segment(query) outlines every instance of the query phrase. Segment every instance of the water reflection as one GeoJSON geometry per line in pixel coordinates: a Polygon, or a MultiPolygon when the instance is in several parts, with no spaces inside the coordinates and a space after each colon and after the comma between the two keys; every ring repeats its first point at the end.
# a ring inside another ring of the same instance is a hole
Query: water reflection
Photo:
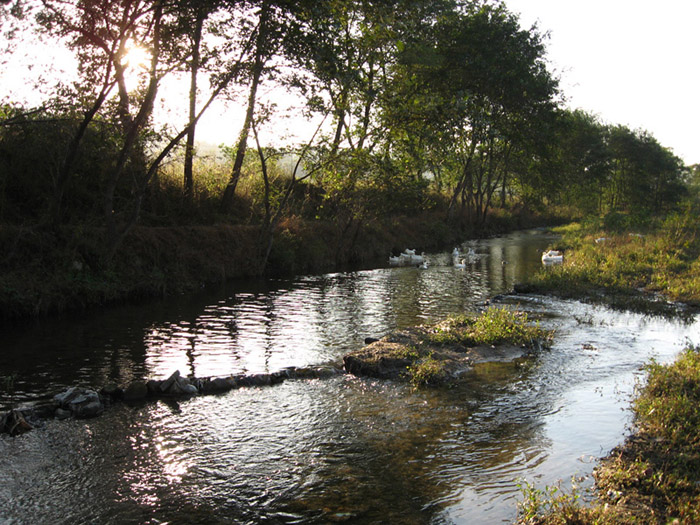
{"type": "MultiPolygon", "coordinates": [[[[308,381],[289,381],[274,387],[245,389],[173,403],[160,402],[136,407],[116,406],[95,421],[51,421],[45,428],[14,439],[0,436],[0,506],[10,522],[189,523],[498,523],[514,519],[519,478],[551,485],[576,473],[590,473],[595,458],[619,443],[629,421],[626,409],[640,366],[652,356],[663,362],[673,358],[685,338],[698,339],[698,327],[541,297],[515,297],[508,299],[558,333],[554,347],[534,360],[479,366],[465,385],[449,390],[415,390],[406,385],[347,377],[308,381]]],[[[346,352],[360,346],[365,336],[443,317],[446,313],[466,310],[493,294],[502,292],[540,264],[539,254],[550,240],[531,232],[505,238],[466,243],[480,255],[466,270],[454,270],[448,253],[431,255],[430,269],[397,268],[300,278],[292,281],[253,283],[194,300],[115,310],[108,315],[38,328],[32,334],[14,333],[1,357],[4,370],[20,370],[20,397],[30,400],[59,385],[82,381],[89,384],[168,375],[175,369],[200,376],[262,371],[338,360],[346,352]]]]}

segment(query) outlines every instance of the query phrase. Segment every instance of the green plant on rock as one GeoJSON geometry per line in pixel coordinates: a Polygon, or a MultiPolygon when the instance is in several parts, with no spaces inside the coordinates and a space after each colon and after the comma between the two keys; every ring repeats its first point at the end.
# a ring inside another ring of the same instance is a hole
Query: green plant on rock
{"type": "Polygon", "coordinates": [[[446,321],[437,326],[429,336],[429,341],[436,345],[457,344],[467,347],[505,343],[516,345],[530,345],[535,341],[543,341],[547,344],[551,338],[551,333],[542,329],[537,325],[531,324],[526,313],[511,310],[504,308],[490,308],[478,316],[459,315],[451,317],[446,321]]]}
{"type": "Polygon", "coordinates": [[[415,386],[438,384],[442,382],[446,376],[446,372],[443,362],[434,358],[432,352],[428,356],[417,361],[407,368],[410,377],[411,383],[415,386]]]}

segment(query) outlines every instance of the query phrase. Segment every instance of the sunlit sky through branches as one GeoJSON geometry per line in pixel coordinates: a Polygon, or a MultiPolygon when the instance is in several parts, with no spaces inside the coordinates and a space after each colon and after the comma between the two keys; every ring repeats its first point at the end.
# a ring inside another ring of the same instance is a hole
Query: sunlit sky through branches
{"type": "MultiPolygon", "coordinates": [[[[700,52],[700,32],[696,27],[700,18],[700,2],[693,0],[553,0],[504,0],[509,9],[520,16],[522,26],[526,28],[536,24],[540,33],[547,33],[546,45],[550,68],[561,81],[561,87],[568,107],[582,109],[595,115],[605,124],[620,124],[650,132],[662,145],[669,148],[687,164],[700,163],[700,69],[697,57],[700,52]]],[[[61,51],[41,44],[18,49],[0,73],[0,100],[15,100],[25,103],[36,103],[37,97],[28,96],[38,76],[70,75],[71,63],[61,51]],[[59,73],[47,73],[42,66],[55,55],[59,73]]],[[[235,141],[243,114],[242,101],[229,103],[216,102],[197,128],[198,140],[215,144],[231,144],[235,141]]],[[[159,119],[181,125],[185,118],[182,101],[187,98],[187,81],[176,84],[168,81],[160,89],[167,102],[160,110],[159,119]],[[178,109],[169,107],[166,99],[178,100],[178,109]]],[[[293,120],[278,120],[266,132],[272,141],[288,132],[303,141],[309,139],[317,123],[308,124],[293,120]]],[[[134,70],[146,67],[148,56],[136,48],[132,57],[134,70]]],[[[282,92],[267,93],[267,98],[283,105],[294,104],[282,92]]]]}

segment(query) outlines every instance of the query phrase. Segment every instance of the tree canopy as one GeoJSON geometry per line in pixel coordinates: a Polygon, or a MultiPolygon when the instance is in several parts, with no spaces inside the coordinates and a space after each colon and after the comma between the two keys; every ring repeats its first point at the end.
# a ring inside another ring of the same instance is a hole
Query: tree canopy
{"type": "Polygon", "coordinates": [[[502,2],[482,0],[389,0],[381,3],[356,0],[208,0],[202,3],[165,0],[14,0],[0,5],[5,41],[11,45],[22,32],[33,32],[52,45],[72,52],[77,64],[76,78],[52,77],[47,96],[34,107],[25,107],[6,94],[0,108],[0,222],[46,225],[87,224],[105,227],[107,257],[114,252],[129,229],[145,218],[158,223],[166,213],[173,220],[253,221],[262,225],[261,244],[267,252],[275,226],[284,214],[300,214],[311,220],[332,218],[347,232],[376,216],[441,208],[449,218],[459,217],[481,228],[493,208],[517,205],[529,207],[569,206],[583,213],[632,212],[639,215],[663,213],[684,195],[687,174],[680,160],[645,131],[604,124],[586,112],[564,110],[557,80],[547,67],[546,38],[534,27],[525,29],[502,2]],[[239,138],[227,151],[225,169],[211,168],[196,151],[195,132],[201,118],[216,100],[241,108],[242,117],[228,122],[239,138]],[[307,135],[290,142],[273,136],[289,109],[281,102],[288,97],[297,101],[293,120],[314,123],[307,135]],[[174,97],[167,86],[180,82],[188,96],[174,97]],[[176,166],[183,171],[178,178],[168,178],[176,166]]]}

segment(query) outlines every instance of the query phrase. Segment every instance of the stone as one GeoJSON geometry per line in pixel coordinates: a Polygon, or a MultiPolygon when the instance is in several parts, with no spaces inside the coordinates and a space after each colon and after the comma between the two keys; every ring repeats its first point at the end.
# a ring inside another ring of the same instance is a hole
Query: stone
{"type": "Polygon", "coordinates": [[[56,419],[63,420],[70,418],[72,414],[71,411],[64,409],[60,408],[56,408],[55,413],[54,411],[54,416],[56,419]]]}
{"type": "Polygon", "coordinates": [[[123,398],[125,401],[130,402],[137,401],[145,399],[148,395],[149,391],[147,384],[143,381],[137,380],[131,382],[124,391],[123,398]]]}
{"type": "Polygon", "coordinates": [[[179,370],[174,371],[169,378],[161,382],[160,389],[162,393],[170,392],[177,380],[181,376],[179,370]]]}
{"type": "Polygon", "coordinates": [[[173,388],[177,387],[176,389],[177,395],[195,395],[199,392],[196,386],[192,384],[187,378],[182,377],[178,377],[175,382],[173,388]]]}
{"type": "Polygon", "coordinates": [[[63,407],[67,405],[67,403],[75,397],[79,395],[79,389],[76,387],[70,387],[65,391],[61,393],[54,395],[53,400],[58,406],[63,407]]]}
{"type": "Polygon", "coordinates": [[[179,371],[176,371],[166,380],[160,384],[159,393],[161,395],[174,397],[195,395],[199,393],[197,386],[192,384],[189,379],[180,375],[179,371]]]}
{"type": "Polygon", "coordinates": [[[21,411],[12,409],[1,417],[0,418],[0,432],[4,432],[10,434],[11,436],[15,436],[33,429],[32,425],[27,422],[21,411]]]}
{"type": "Polygon", "coordinates": [[[384,379],[399,379],[405,376],[408,368],[416,359],[407,355],[405,345],[395,342],[379,341],[370,344],[362,349],[343,356],[344,367],[347,372],[357,376],[366,376],[384,379]]]}
{"type": "Polygon", "coordinates": [[[158,395],[162,392],[161,389],[162,381],[151,379],[146,382],[148,393],[150,395],[154,395],[154,396],[158,395]]]}
{"type": "Polygon", "coordinates": [[[123,389],[114,383],[109,383],[100,390],[100,394],[105,397],[108,397],[112,399],[121,399],[124,394],[124,389],[123,389]]]}
{"type": "Polygon", "coordinates": [[[208,394],[211,393],[219,393],[229,391],[234,388],[234,384],[230,380],[230,378],[214,378],[201,382],[201,391],[208,394]]]}
{"type": "Polygon", "coordinates": [[[84,419],[95,417],[101,414],[104,410],[104,406],[100,397],[96,391],[90,389],[75,387],[71,387],[65,391],[54,396],[54,401],[60,409],[69,410],[75,417],[84,419]]]}

